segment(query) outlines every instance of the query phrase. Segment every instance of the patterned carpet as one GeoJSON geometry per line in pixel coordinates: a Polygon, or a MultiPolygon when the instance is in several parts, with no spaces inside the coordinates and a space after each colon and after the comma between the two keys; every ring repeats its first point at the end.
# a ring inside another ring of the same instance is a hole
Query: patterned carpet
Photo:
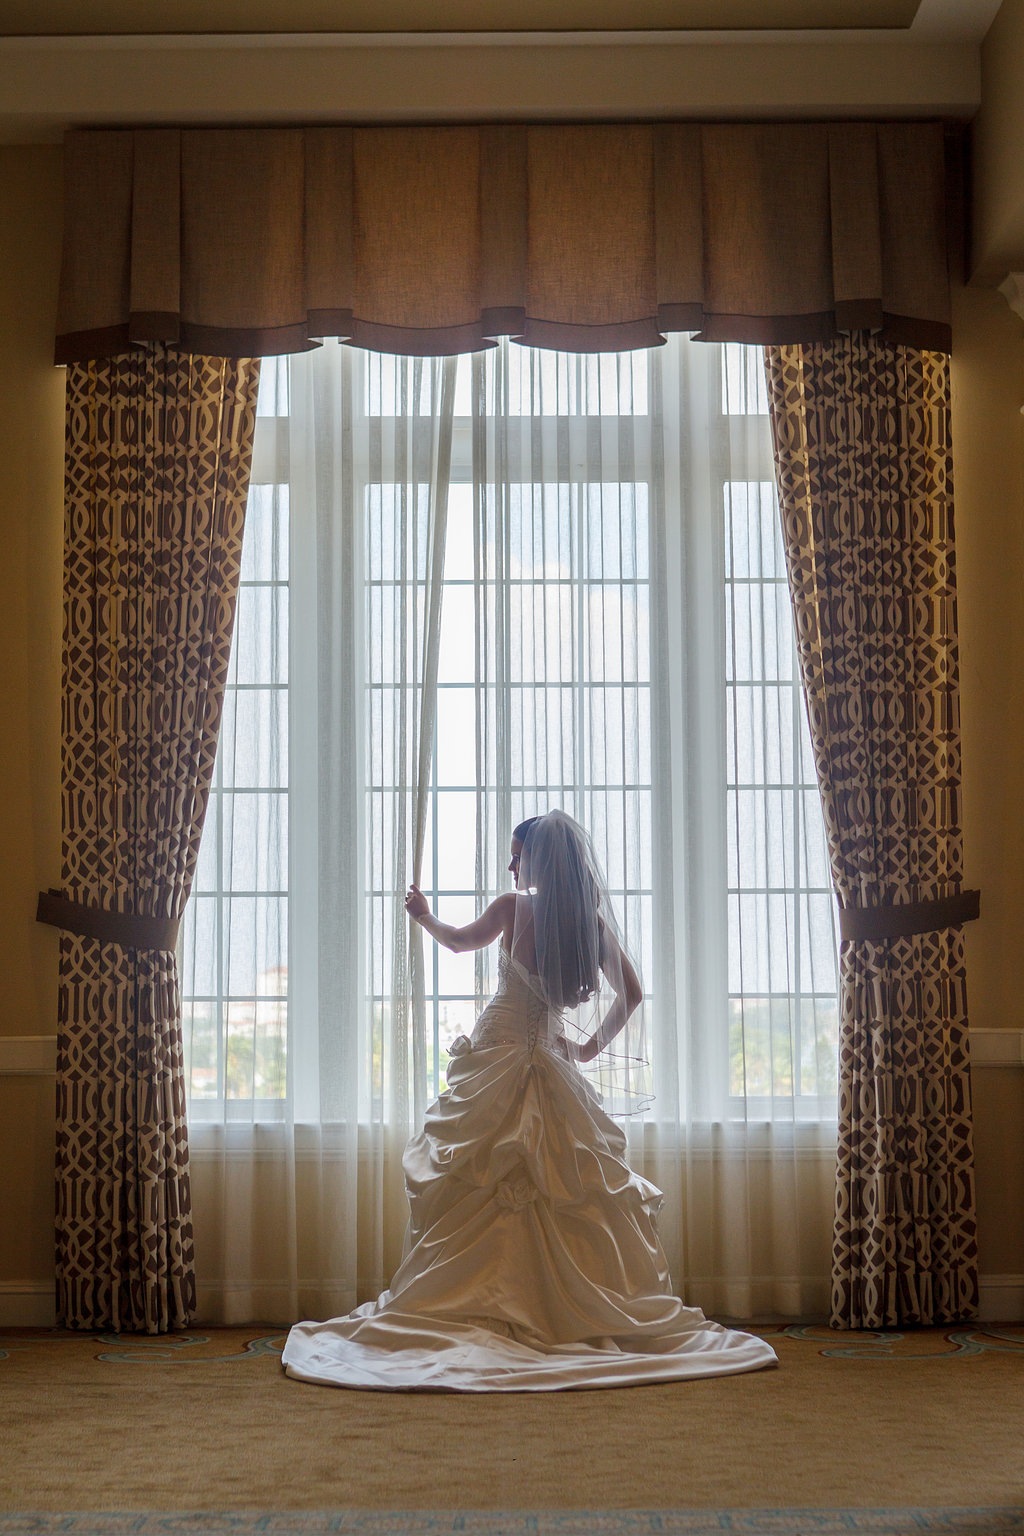
{"type": "Polygon", "coordinates": [[[780,1369],[731,1378],[612,1391],[475,1398],[333,1391],[290,1381],[279,1368],[285,1332],[260,1327],[212,1329],[158,1337],[18,1328],[0,1334],[0,1536],[354,1536],[1011,1536],[1024,1536],[1024,1326],[964,1325],[945,1329],[844,1333],[808,1326],[759,1327],[779,1353],[780,1369]]]}

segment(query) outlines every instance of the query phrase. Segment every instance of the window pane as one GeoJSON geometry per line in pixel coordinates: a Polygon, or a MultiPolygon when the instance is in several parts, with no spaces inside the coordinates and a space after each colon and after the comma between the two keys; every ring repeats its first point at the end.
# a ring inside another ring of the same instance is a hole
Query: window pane
{"type": "Polygon", "coordinates": [[[468,787],[476,781],[476,731],[477,695],[473,686],[439,688],[437,703],[436,737],[437,749],[437,783],[441,785],[468,787]]]}
{"type": "Polygon", "coordinates": [[[287,973],[287,899],[272,896],[242,897],[232,895],[224,900],[226,957],[225,970],[228,994],[237,1000],[267,995],[278,996],[287,973]]]}
{"type": "Polygon", "coordinates": [[[227,886],[236,891],[284,891],[287,887],[288,865],[287,837],[288,815],[287,796],[282,793],[243,793],[224,793],[221,804],[223,827],[223,877],[227,886]]]}
{"type": "Polygon", "coordinates": [[[622,590],[602,585],[584,587],[582,622],[586,639],[584,653],[585,681],[590,682],[647,680],[649,676],[649,626],[647,589],[641,585],[622,590]]]}
{"type": "Polygon", "coordinates": [[[472,587],[446,584],[443,599],[443,612],[438,664],[438,681],[446,683],[456,682],[471,683],[475,680],[476,655],[475,634],[474,595],[472,587]]]}
{"type": "Polygon", "coordinates": [[[730,887],[759,888],[792,884],[794,870],[794,836],[795,798],[792,790],[763,788],[730,791],[728,819],[728,880],[730,887]]]}
{"type": "Polygon", "coordinates": [[[238,595],[229,679],[232,684],[266,684],[286,681],[288,674],[288,594],[286,586],[241,586],[238,595]]]}
{"type": "Polygon", "coordinates": [[[404,357],[368,352],[362,354],[364,370],[364,408],[368,416],[429,417],[437,406],[433,386],[434,376],[429,359],[404,357]]]}
{"type": "Polygon", "coordinates": [[[577,704],[569,687],[533,687],[528,685],[512,688],[509,701],[512,778],[514,783],[548,789],[572,783],[578,748],[577,704]]]}
{"type": "Polygon", "coordinates": [[[219,927],[221,914],[219,897],[193,894],[186,908],[183,929],[182,953],[183,957],[183,995],[210,998],[216,998],[221,991],[219,927]]]}
{"type": "Polygon", "coordinates": [[[767,390],[762,350],[758,347],[738,344],[726,344],[722,347],[721,392],[721,410],[724,415],[768,414],[767,390]]]}
{"type": "Polygon", "coordinates": [[[781,582],[764,584],[748,581],[726,587],[726,673],[737,680],[791,680],[794,676],[793,628],[788,587],[781,582]]]}
{"type": "Polygon", "coordinates": [[[650,826],[650,790],[612,791],[587,793],[582,811],[582,819],[589,832],[611,892],[630,890],[650,891],[652,884],[650,826]]]}
{"type": "Polygon", "coordinates": [[[439,791],[437,797],[437,877],[439,890],[473,890],[475,886],[476,830],[475,815],[475,794],[439,791]]]}
{"type": "Polygon", "coordinates": [[[743,684],[729,684],[727,688],[727,762],[730,781],[737,784],[792,784],[794,771],[793,711],[793,687],[776,685],[765,688],[743,684]]]}
{"type": "Polygon", "coordinates": [[[786,570],[775,488],[771,481],[728,481],[723,487],[726,537],[725,548],[726,576],[740,578],[749,577],[786,579],[786,570]]]}
{"type": "Polygon", "coordinates": [[[285,1000],[255,1000],[248,998],[230,1000],[226,1005],[225,1056],[225,1077],[224,1092],[227,1099],[246,1099],[279,1100],[285,1097],[287,1089],[287,1014],[285,1000]]]}
{"type": "Polygon", "coordinates": [[[285,788],[287,784],[288,749],[288,697],[286,688],[257,687],[242,690],[228,689],[225,695],[219,746],[222,783],[240,788],[285,788]]]}
{"type": "Polygon", "coordinates": [[[445,580],[473,580],[475,575],[474,556],[473,487],[468,485],[451,485],[449,493],[445,558],[445,580]]]}
{"type": "Polygon", "coordinates": [[[767,997],[750,994],[740,999],[732,999],[729,1035],[730,1088],[733,1095],[750,1099],[792,1097],[796,1084],[794,1074],[795,1063],[801,1058],[795,1025],[800,1012],[792,997],[767,997]]]}
{"type": "Polygon", "coordinates": [[[578,598],[570,583],[550,581],[515,585],[510,592],[510,638],[511,682],[539,684],[571,680],[580,670],[577,643],[576,611],[578,598]]]}
{"type": "Polygon", "coordinates": [[[630,784],[651,783],[651,757],[650,689],[646,687],[603,686],[590,688],[586,703],[589,770],[585,779],[594,784],[630,784]]]}
{"type": "MultiPolygon", "coordinates": [[[[198,893],[215,893],[218,889],[218,872],[220,825],[220,794],[214,789],[209,798],[202,834],[190,905],[198,893]]],[[[183,992],[188,991],[184,975],[182,981],[183,992]]],[[[186,907],[186,927],[188,922],[186,907]]]]}
{"type": "Polygon", "coordinates": [[[257,403],[257,416],[287,416],[289,412],[289,379],[288,358],[284,356],[270,356],[262,359],[260,366],[260,378],[257,403]]]}
{"type": "Polygon", "coordinates": [[[526,578],[568,579],[572,574],[574,548],[569,485],[540,483],[509,486],[509,510],[510,578],[514,581],[526,578]]]}
{"type": "Polygon", "coordinates": [[[240,578],[243,583],[255,581],[288,580],[288,535],[289,487],[285,485],[253,484],[249,492],[240,566],[240,578]]]}
{"type": "Polygon", "coordinates": [[[509,411],[514,416],[622,414],[645,415],[648,409],[648,378],[645,353],[635,352],[588,355],[537,351],[511,345],[508,350],[509,411]]]}
{"type": "Polygon", "coordinates": [[[410,490],[403,485],[373,484],[367,488],[366,511],[368,574],[370,581],[423,581],[426,575],[429,552],[429,494],[427,485],[418,485],[410,490]]]}
{"type": "Polygon", "coordinates": [[[405,676],[413,680],[420,675],[422,664],[422,632],[425,592],[421,583],[405,588],[396,584],[370,586],[367,596],[368,658],[370,669],[370,680],[396,684],[405,676]]]}
{"type": "Polygon", "coordinates": [[[803,790],[801,797],[803,845],[802,883],[807,886],[831,889],[832,883],[830,866],[827,851],[824,822],[820,794],[816,787],[803,790]]]}
{"type": "Polygon", "coordinates": [[[583,486],[585,537],[584,574],[592,578],[615,580],[647,579],[649,571],[648,555],[649,546],[647,486],[637,484],[602,484],[583,486]]]}
{"type": "Polygon", "coordinates": [[[218,1051],[221,1027],[221,1009],[216,1000],[183,1001],[182,1016],[186,1083],[189,1097],[199,1099],[216,1099],[219,1095],[218,1051]]]}

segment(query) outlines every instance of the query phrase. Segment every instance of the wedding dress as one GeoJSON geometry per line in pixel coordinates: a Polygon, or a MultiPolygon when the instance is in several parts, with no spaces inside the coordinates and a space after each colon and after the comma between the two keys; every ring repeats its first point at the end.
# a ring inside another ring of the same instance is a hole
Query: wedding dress
{"type": "Polygon", "coordinates": [[[451,1045],[446,1089],[427,1112],[424,1129],[406,1148],[404,1165],[411,1215],[405,1255],[388,1292],[344,1317],[292,1327],[282,1358],[289,1374],[304,1381],[357,1388],[444,1391],[515,1391],[611,1387],[751,1371],[777,1362],[765,1340],[718,1325],[671,1294],[669,1273],[654,1221],[661,1192],[627,1166],[625,1135],[565,1051],[560,1022],[530,984],[530,974],[502,947],[497,990],[469,1038],[460,1037],[451,1045]]]}

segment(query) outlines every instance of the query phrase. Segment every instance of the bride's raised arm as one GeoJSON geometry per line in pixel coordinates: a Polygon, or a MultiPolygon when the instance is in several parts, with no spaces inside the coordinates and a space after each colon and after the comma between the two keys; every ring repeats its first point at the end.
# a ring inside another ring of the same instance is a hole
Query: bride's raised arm
{"type": "Polygon", "coordinates": [[[510,935],[514,925],[516,896],[512,893],[503,894],[490,904],[480,916],[466,926],[458,927],[443,923],[431,912],[426,899],[417,885],[411,884],[405,899],[405,908],[410,918],[421,926],[441,945],[456,953],[480,949],[486,947],[502,934],[510,935]]]}

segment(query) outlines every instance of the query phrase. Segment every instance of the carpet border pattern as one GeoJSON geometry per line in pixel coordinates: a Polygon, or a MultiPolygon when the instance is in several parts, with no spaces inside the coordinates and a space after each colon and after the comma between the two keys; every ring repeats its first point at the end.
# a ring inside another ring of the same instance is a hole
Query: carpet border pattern
{"type": "MultiPolygon", "coordinates": [[[[42,1346],[91,1346],[95,1360],[108,1364],[182,1367],[219,1364],[280,1356],[288,1329],[247,1325],[150,1335],[47,1329],[7,1329],[0,1333],[0,1364],[21,1352],[42,1346]]],[[[1024,1326],[1017,1324],[980,1323],[918,1330],[863,1330],[846,1332],[811,1324],[742,1325],[757,1336],[809,1346],[824,1359],[899,1364],[915,1361],[945,1362],[975,1360],[987,1354],[1024,1355],[1024,1326]]]]}
{"type": "Polygon", "coordinates": [[[393,1511],[363,1510],[262,1512],[222,1511],[30,1513],[0,1512],[0,1536],[1019,1536],[1024,1530],[1024,1506],[982,1508],[912,1508],[672,1510],[427,1511],[393,1511]]]}

